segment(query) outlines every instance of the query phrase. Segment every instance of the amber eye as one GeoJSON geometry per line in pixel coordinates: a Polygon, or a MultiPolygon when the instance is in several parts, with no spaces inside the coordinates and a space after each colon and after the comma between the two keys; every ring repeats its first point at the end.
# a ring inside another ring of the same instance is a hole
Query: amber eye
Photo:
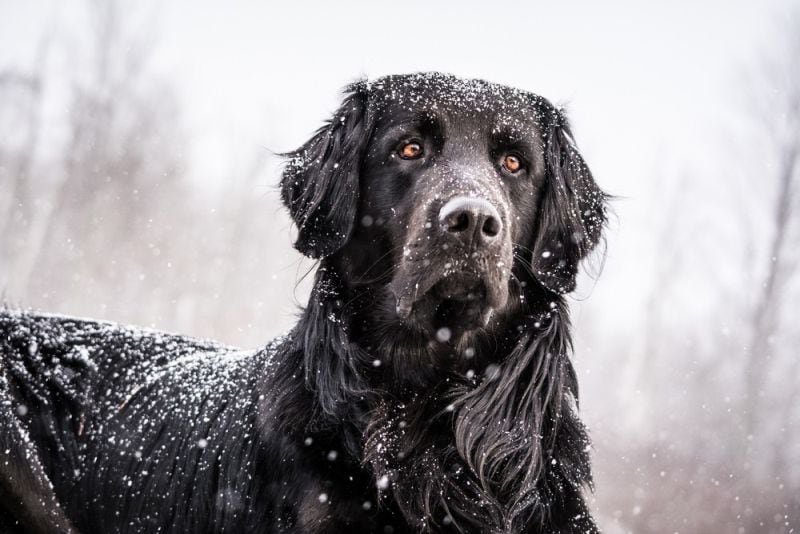
{"type": "Polygon", "coordinates": [[[422,156],[423,152],[422,146],[417,142],[407,142],[402,145],[399,151],[399,155],[404,159],[416,159],[422,156]]]}
{"type": "Polygon", "coordinates": [[[504,157],[503,162],[503,167],[508,171],[512,173],[518,172],[522,167],[520,159],[516,156],[508,154],[504,157]]]}

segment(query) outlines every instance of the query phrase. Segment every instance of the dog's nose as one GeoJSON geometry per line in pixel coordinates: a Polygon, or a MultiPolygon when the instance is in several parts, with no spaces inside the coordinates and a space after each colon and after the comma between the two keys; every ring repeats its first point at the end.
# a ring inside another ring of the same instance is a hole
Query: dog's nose
{"type": "Polygon", "coordinates": [[[442,207],[439,213],[439,219],[442,229],[460,239],[465,245],[469,246],[474,242],[476,246],[487,245],[498,239],[502,229],[502,223],[497,209],[486,199],[460,196],[451,199],[442,207]]]}

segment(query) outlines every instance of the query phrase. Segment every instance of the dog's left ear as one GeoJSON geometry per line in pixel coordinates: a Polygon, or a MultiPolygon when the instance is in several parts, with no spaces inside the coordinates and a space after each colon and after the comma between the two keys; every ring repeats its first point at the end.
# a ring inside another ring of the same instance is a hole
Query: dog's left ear
{"type": "Polygon", "coordinates": [[[570,293],[575,287],[579,263],[595,246],[601,238],[602,229],[606,220],[606,195],[596,184],[583,158],[577,150],[567,119],[562,111],[548,104],[546,113],[548,123],[545,129],[545,149],[546,181],[541,201],[531,263],[535,277],[547,289],[559,294],[570,293]]]}
{"type": "Polygon", "coordinates": [[[359,197],[359,176],[362,159],[372,131],[372,119],[368,109],[368,91],[366,82],[360,81],[349,86],[346,91],[347,96],[332,118],[309,140],[297,150],[284,154],[288,159],[281,182],[281,197],[298,228],[298,236],[294,246],[298,251],[313,258],[321,258],[334,253],[346,243],[354,229],[359,197]]]}

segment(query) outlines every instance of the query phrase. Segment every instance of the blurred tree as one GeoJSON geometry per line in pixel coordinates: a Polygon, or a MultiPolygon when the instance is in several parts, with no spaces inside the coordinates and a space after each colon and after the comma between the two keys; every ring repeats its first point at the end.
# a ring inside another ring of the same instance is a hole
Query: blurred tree
{"type": "MultiPolygon", "coordinates": [[[[754,186],[767,188],[773,194],[772,205],[763,215],[769,223],[769,246],[764,260],[763,279],[755,299],[745,375],[747,408],[746,431],[749,436],[759,432],[759,420],[764,420],[764,409],[772,411],[774,404],[764,402],[772,399],[766,390],[770,373],[782,365],[780,349],[775,343],[780,327],[796,328],[797,308],[784,309],[784,304],[791,301],[790,291],[797,265],[798,191],[800,184],[800,10],[784,21],[784,31],[780,33],[781,46],[764,58],[754,77],[758,82],[753,99],[757,135],[767,140],[768,156],[772,163],[764,174],[753,179],[754,186]]],[[[798,388],[797,373],[789,377],[789,387],[780,389],[790,392],[798,388]]],[[[796,346],[790,359],[794,362],[799,355],[796,346]]],[[[789,399],[784,398],[778,403],[782,404],[789,399]]]]}
{"type": "Polygon", "coordinates": [[[797,531],[800,520],[800,276],[797,268],[800,261],[800,25],[800,10],[781,20],[772,44],[745,77],[751,82],[734,111],[739,136],[735,145],[723,146],[716,170],[660,170],[651,208],[652,270],[640,325],[625,331],[617,344],[594,349],[592,357],[613,371],[599,380],[615,380],[626,393],[610,400],[599,420],[612,423],[598,447],[598,495],[607,526],[618,527],[620,532],[701,534],[738,532],[744,534],[786,534],[797,531]]]}
{"type": "Polygon", "coordinates": [[[292,259],[273,250],[287,250],[289,224],[272,189],[263,187],[270,153],[255,146],[242,167],[232,166],[220,192],[189,184],[188,178],[197,178],[183,156],[191,151],[191,143],[182,126],[181,109],[172,86],[152,74],[150,66],[155,43],[152,20],[118,1],[90,0],[86,2],[87,32],[65,47],[66,36],[44,38],[32,68],[0,70],[0,186],[5,194],[0,197],[0,282],[6,300],[54,311],[91,315],[251,343],[260,343],[288,321],[290,303],[278,307],[269,297],[284,280],[293,278],[292,259]],[[54,50],[66,57],[67,67],[57,75],[47,68],[54,50]],[[68,111],[42,120],[42,110],[55,100],[68,111]],[[42,141],[44,127],[60,134],[42,141]]]}
{"type": "Polygon", "coordinates": [[[29,236],[34,215],[33,173],[39,145],[42,126],[41,121],[42,99],[44,80],[44,68],[49,49],[49,39],[45,38],[39,45],[33,67],[30,72],[10,68],[0,71],[0,136],[0,188],[4,193],[0,198],[0,287],[6,287],[13,274],[18,261],[11,261],[22,257],[29,236]]]}

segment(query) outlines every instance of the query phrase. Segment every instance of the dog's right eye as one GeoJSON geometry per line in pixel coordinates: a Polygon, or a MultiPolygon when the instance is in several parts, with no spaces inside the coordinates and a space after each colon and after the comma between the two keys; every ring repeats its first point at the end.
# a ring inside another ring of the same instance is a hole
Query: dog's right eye
{"type": "Polygon", "coordinates": [[[411,141],[402,144],[398,152],[401,158],[409,160],[412,159],[417,159],[423,155],[423,149],[421,144],[417,142],[411,141]]]}

